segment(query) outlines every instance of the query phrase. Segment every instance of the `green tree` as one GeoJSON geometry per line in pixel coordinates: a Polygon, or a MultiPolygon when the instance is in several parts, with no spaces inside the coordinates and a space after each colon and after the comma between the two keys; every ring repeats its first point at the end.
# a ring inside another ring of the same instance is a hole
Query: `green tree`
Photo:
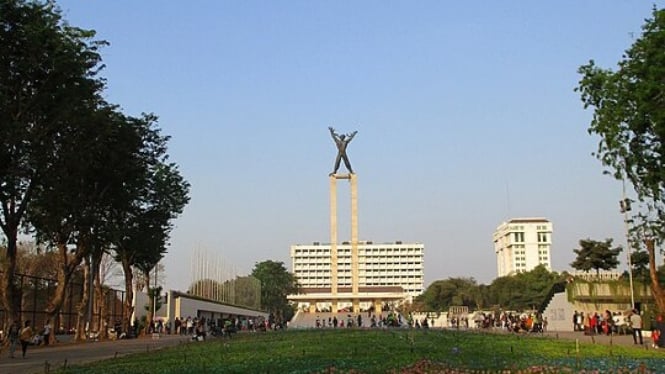
{"type": "Polygon", "coordinates": [[[665,292],[658,280],[655,261],[655,244],[649,241],[665,239],[665,140],[665,47],[665,10],[654,7],[651,18],[646,20],[641,34],[624,54],[615,71],[598,67],[593,60],[578,69],[582,77],[577,88],[585,107],[595,109],[588,132],[600,137],[596,156],[615,179],[630,182],[637,195],[638,209],[633,209],[633,236],[642,236],[636,242],[645,240],[650,259],[650,274],[652,291],[661,312],[665,312],[665,292]],[[648,237],[642,237],[643,232],[649,233],[648,237]]]}
{"type": "Polygon", "coordinates": [[[261,285],[259,280],[251,276],[239,276],[234,280],[235,296],[235,300],[234,304],[258,309],[261,307],[261,285]]]}
{"type": "MultiPolygon", "coordinates": [[[[189,200],[189,184],[180,174],[176,165],[168,162],[167,145],[169,137],[161,135],[160,130],[156,125],[157,116],[145,114],[139,118],[127,118],[126,124],[136,134],[131,138],[135,148],[134,156],[128,163],[128,170],[133,170],[125,183],[125,193],[118,202],[119,209],[113,210],[109,217],[111,223],[112,241],[115,258],[122,266],[125,278],[125,320],[122,328],[127,329],[133,309],[133,267],[139,268],[147,278],[149,288],[149,273],[163,257],[173,225],[172,220],[181,214],[189,200]]],[[[153,315],[148,314],[148,323],[153,315]]]]}
{"type": "Polygon", "coordinates": [[[592,269],[596,271],[596,274],[599,274],[600,270],[607,270],[616,269],[619,264],[618,256],[622,249],[621,247],[612,248],[613,239],[606,239],[604,242],[587,239],[579,241],[580,248],[572,250],[578,255],[575,260],[569,265],[575,269],[587,272],[592,269]]]}
{"type": "Polygon", "coordinates": [[[113,108],[105,104],[97,109],[93,109],[62,125],[59,132],[59,145],[34,192],[27,216],[35,230],[36,238],[41,242],[47,243],[59,256],[57,286],[46,310],[52,320],[60,310],[73,272],[84,261],[84,291],[80,302],[77,306],[78,318],[77,338],[82,340],[89,299],[89,281],[99,270],[102,255],[111,243],[108,237],[108,212],[115,208],[119,196],[125,195],[125,183],[131,175],[124,170],[136,150],[127,147],[127,127],[122,116],[113,108]]]}
{"type": "Polygon", "coordinates": [[[478,306],[477,300],[479,292],[476,280],[472,278],[451,278],[444,280],[434,281],[430,286],[428,286],[424,293],[416,298],[417,302],[422,302],[430,310],[441,312],[446,311],[451,306],[466,306],[473,308],[478,306]]]}
{"type": "Polygon", "coordinates": [[[261,284],[261,306],[272,314],[281,322],[289,320],[294,312],[286,299],[288,295],[297,293],[299,287],[296,279],[293,274],[289,273],[283,262],[279,262],[269,260],[258,263],[256,263],[252,272],[251,276],[259,280],[261,284]]]}
{"type": "MultiPolygon", "coordinates": [[[[157,311],[163,306],[162,293],[163,289],[160,285],[156,287],[150,287],[148,290],[147,295],[151,302],[144,305],[144,309],[150,314],[152,313],[154,307],[157,311]]],[[[148,324],[152,321],[147,318],[148,324]]]]}
{"type": "Polygon", "coordinates": [[[501,277],[494,280],[489,287],[490,302],[505,309],[518,310],[537,309],[542,303],[554,284],[562,280],[564,277],[555,272],[551,272],[543,265],[539,265],[530,271],[510,276],[501,277]]]}
{"type": "Polygon", "coordinates": [[[645,251],[641,250],[637,250],[631,253],[631,261],[633,276],[634,278],[643,282],[647,282],[650,280],[649,267],[649,254],[645,251]]]}
{"type": "Polygon", "coordinates": [[[92,40],[95,32],[72,27],[63,22],[60,13],[51,2],[42,2],[19,0],[2,0],[0,4],[0,87],[0,204],[3,213],[0,217],[0,226],[7,240],[6,261],[2,274],[2,302],[7,311],[7,318],[16,320],[21,300],[14,277],[16,266],[17,235],[20,225],[25,224],[25,215],[35,190],[44,176],[52,157],[58,150],[62,126],[91,108],[98,99],[104,82],[96,76],[101,67],[101,59],[97,51],[105,43],[92,40]]]}
{"type": "Polygon", "coordinates": [[[524,304],[518,300],[522,298],[523,286],[519,279],[515,276],[504,276],[496,278],[490,285],[491,293],[491,303],[505,309],[512,310],[524,310],[524,304]]]}

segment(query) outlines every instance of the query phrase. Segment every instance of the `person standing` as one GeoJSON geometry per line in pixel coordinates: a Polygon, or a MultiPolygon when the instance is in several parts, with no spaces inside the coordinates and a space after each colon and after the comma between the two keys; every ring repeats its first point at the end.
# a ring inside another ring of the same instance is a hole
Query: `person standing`
{"type": "Polygon", "coordinates": [[[50,323],[50,320],[47,319],[43,329],[44,333],[43,334],[43,341],[45,346],[48,346],[49,344],[52,327],[50,323]]]}
{"type": "Polygon", "coordinates": [[[631,314],[629,318],[631,326],[633,332],[633,336],[634,344],[638,344],[637,338],[639,335],[639,344],[641,345],[643,344],[642,327],[642,319],[638,311],[634,309],[631,314]]]}
{"type": "Polygon", "coordinates": [[[30,326],[31,322],[30,320],[26,320],[23,328],[20,333],[19,338],[21,344],[22,350],[22,357],[25,358],[26,356],[27,348],[30,343],[32,339],[34,334],[33,333],[32,327],[30,326]]]}
{"type": "Polygon", "coordinates": [[[19,341],[20,328],[20,324],[18,321],[14,321],[10,327],[9,331],[8,332],[10,358],[15,358],[14,353],[16,349],[16,346],[19,341]]]}
{"type": "Polygon", "coordinates": [[[658,331],[658,339],[656,339],[656,347],[661,348],[665,348],[665,319],[664,319],[662,314],[659,314],[656,318],[656,322],[653,327],[655,331],[658,331]]]}

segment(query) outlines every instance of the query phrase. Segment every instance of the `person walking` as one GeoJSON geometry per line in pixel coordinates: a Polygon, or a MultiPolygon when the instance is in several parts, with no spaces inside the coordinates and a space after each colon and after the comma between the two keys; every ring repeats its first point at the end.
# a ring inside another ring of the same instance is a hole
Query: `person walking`
{"type": "Polygon", "coordinates": [[[15,358],[14,354],[16,349],[17,344],[19,341],[20,328],[20,324],[18,321],[14,321],[10,327],[8,332],[9,346],[10,357],[15,358]]]}
{"type": "Polygon", "coordinates": [[[633,336],[634,344],[638,344],[637,339],[639,335],[639,344],[643,346],[642,325],[642,319],[638,311],[634,309],[631,314],[629,318],[631,326],[633,332],[633,336]]]}
{"type": "Polygon", "coordinates": [[[34,335],[33,331],[31,325],[30,327],[31,322],[32,321],[28,320],[26,322],[25,320],[25,325],[21,331],[19,337],[22,349],[22,357],[26,359],[26,356],[27,348],[31,341],[34,335]]]}

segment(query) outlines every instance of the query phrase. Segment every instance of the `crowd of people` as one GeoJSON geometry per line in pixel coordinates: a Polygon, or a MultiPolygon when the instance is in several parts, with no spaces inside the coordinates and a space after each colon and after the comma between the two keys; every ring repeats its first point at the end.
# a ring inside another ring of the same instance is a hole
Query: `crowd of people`
{"type": "Polygon", "coordinates": [[[643,331],[649,331],[652,341],[651,345],[655,348],[665,348],[665,324],[663,320],[663,316],[659,315],[654,318],[650,315],[645,316],[636,309],[632,309],[626,313],[606,310],[602,313],[596,312],[574,312],[572,321],[574,331],[578,331],[583,332],[588,335],[601,334],[609,335],[614,334],[632,334],[634,344],[644,345],[643,331]]]}
{"type": "Polygon", "coordinates": [[[345,319],[342,315],[338,319],[336,315],[326,318],[320,318],[317,314],[314,327],[319,328],[338,328],[368,327],[372,328],[385,327],[396,327],[401,326],[403,322],[400,314],[392,312],[388,312],[385,316],[380,315],[378,316],[370,311],[368,314],[369,324],[364,323],[362,314],[358,313],[355,317],[348,313],[345,319]]]}
{"type": "Polygon", "coordinates": [[[448,326],[455,328],[468,328],[473,327],[481,329],[496,328],[516,333],[523,332],[544,332],[547,328],[547,318],[542,316],[542,314],[537,312],[521,312],[523,313],[508,311],[484,312],[478,312],[468,314],[448,315],[448,326]]]}
{"type": "Polygon", "coordinates": [[[204,340],[208,335],[226,337],[230,337],[239,331],[247,331],[251,332],[282,329],[283,325],[277,323],[271,318],[266,319],[261,317],[238,317],[230,316],[226,318],[220,318],[216,319],[201,317],[188,317],[180,319],[177,316],[174,322],[174,327],[173,334],[192,336],[193,339],[204,340]]]}

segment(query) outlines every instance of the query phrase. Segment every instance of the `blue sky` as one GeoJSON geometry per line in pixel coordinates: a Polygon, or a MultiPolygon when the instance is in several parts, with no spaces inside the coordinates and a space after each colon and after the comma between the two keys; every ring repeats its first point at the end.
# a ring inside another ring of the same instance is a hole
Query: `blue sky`
{"type": "MultiPolygon", "coordinates": [[[[381,242],[400,240],[426,243],[425,282],[466,275],[488,284],[497,276],[491,233],[501,222],[512,217],[546,217],[554,223],[552,259],[554,271],[568,270],[579,240],[614,238],[617,244],[625,243],[622,216],[617,209],[622,185],[603,174],[601,165],[592,155],[599,139],[586,134],[592,113],[584,110],[575,88],[579,79],[576,68],[594,58],[603,67],[615,67],[655,4],[662,8],[664,1],[595,0],[470,2],[430,1],[111,1],[69,0],[58,2],[70,24],[94,30],[112,45],[103,50],[108,100],[121,106],[128,115],[151,111],[159,116],[161,129],[172,136],[169,155],[192,185],[191,202],[177,223],[165,261],[168,287],[184,290],[191,280],[190,258],[197,247],[223,258],[241,274],[249,273],[256,262],[271,259],[290,265],[289,245],[329,240],[328,176],[337,152],[326,128],[331,125],[341,132],[359,131],[347,153],[358,176],[360,239],[381,242]]],[[[341,188],[339,215],[348,214],[344,192],[341,188]]],[[[340,239],[349,234],[348,224],[341,226],[340,239]]]]}

